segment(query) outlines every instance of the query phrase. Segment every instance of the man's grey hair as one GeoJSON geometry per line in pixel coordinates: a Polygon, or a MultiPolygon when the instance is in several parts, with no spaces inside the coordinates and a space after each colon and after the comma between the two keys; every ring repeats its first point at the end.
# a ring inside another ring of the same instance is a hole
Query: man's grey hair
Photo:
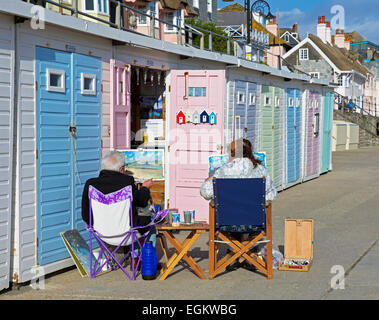
{"type": "Polygon", "coordinates": [[[119,172],[120,167],[124,166],[125,164],[125,154],[121,152],[117,151],[112,151],[106,155],[102,160],[102,168],[103,170],[107,170],[119,172]]]}

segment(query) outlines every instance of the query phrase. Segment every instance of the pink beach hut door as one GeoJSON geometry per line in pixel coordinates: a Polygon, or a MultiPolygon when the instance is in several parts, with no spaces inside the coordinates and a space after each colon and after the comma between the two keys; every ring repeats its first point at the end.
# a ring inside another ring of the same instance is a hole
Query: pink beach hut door
{"type": "Polygon", "coordinates": [[[200,196],[200,186],[208,176],[210,155],[220,154],[223,143],[225,78],[224,71],[220,70],[185,71],[173,70],[171,74],[170,113],[170,138],[169,161],[170,184],[169,193],[169,208],[178,208],[181,214],[186,210],[196,210],[196,221],[209,221],[209,203],[200,196]],[[197,110],[205,111],[209,114],[213,113],[217,115],[216,124],[188,122],[184,124],[178,124],[176,116],[180,110],[193,113],[197,110]]]}
{"type": "Polygon", "coordinates": [[[111,80],[111,95],[110,102],[111,106],[110,115],[110,149],[126,149],[130,148],[131,131],[130,114],[130,66],[119,61],[111,60],[111,72],[110,76],[111,80]]]}

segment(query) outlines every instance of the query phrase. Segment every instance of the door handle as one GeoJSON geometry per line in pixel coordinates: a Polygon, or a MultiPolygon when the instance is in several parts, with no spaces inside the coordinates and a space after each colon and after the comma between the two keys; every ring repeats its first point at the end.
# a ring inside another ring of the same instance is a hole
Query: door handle
{"type": "Polygon", "coordinates": [[[69,129],[69,133],[70,131],[71,135],[75,135],[77,130],[76,126],[70,126],[69,129]]]}
{"type": "Polygon", "coordinates": [[[295,131],[297,128],[296,124],[294,127],[295,131]]]}

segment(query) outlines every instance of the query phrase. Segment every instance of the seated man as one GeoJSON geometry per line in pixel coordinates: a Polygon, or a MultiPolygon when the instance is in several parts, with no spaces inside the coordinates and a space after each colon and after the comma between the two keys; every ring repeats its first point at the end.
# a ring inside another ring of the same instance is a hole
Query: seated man
{"type": "MultiPolygon", "coordinates": [[[[138,215],[136,207],[146,207],[150,198],[150,189],[152,186],[152,180],[145,181],[139,189],[138,189],[132,176],[126,175],[124,170],[125,162],[125,154],[117,151],[112,151],[102,159],[102,169],[98,177],[87,180],[83,191],[82,200],[82,218],[88,226],[89,222],[89,200],[88,193],[90,184],[91,185],[104,194],[115,192],[129,185],[133,186],[132,187],[133,198],[132,205],[133,222],[134,226],[143,226],[149,224],[151,221],[151,217],[138,215]]],[[[107,247],[112,251],[117,247],[109,246],[107,247]]],[[[141,232],[142,234],[145,230],[143,228],[141,232]]]]}

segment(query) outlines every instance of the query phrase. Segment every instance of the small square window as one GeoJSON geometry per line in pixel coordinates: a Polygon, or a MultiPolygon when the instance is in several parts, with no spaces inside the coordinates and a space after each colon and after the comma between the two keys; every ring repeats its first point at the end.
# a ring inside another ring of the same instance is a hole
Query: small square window
{"type": "Polygon", "coordinates": [[[189,96],[192,97],[206,97],[206,88],[204,87],[190,87],[189,90],[189,96]]]}
{"type": "Polygon", "coordinates": [[[271,98],[269,96],[265,96],[264,98],[265,104],[265,106],[271,106],[271,98]]]}
{"type": "Polygon", "coordinates": [[[256,95],[252,93],[250,93],[249,101],[249,105],[255,105],[256,103],[256,95]]]}
{"type": "Polygon", "coordinates": [[[92,74],[88,74],[82,73],[81,76],[81,94],[90,95],[96,95],[96,75],[92,74]]]}
{"type": "Polygon", "coordinates": [[[293,107],[294,105],[294,98],[289,98],[288,101],[289,107],[293,107]]]}
{"type": "Polygon", "coordinates": [[[245,94],[243,92],[239,91],[238,92],[237,96],[238,98],[238,104],[244,104],[245,102],[245,94]]]}
{"type": "Polygon", "coordinates": [[[275,99],[275,106],[278,107],[280,106],[280,98],[276,96],[275,99]]]}
{"type": "Polygon", "coordinates": [[[51,69],[47,69],[46,71],[47,83],[47,91],[64,93],[65,91],[65,72],[62,70],[51,69]]]}

